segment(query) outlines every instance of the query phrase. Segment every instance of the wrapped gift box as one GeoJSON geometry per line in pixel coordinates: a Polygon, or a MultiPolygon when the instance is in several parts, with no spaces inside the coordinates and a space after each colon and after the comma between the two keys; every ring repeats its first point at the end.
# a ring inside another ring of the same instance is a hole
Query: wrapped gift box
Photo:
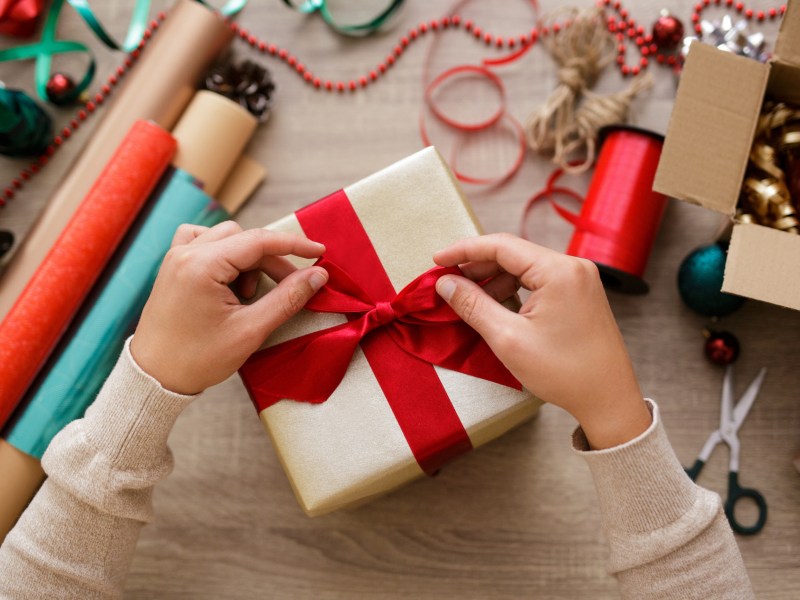
{"type": "MultiPolygon", "coordinates": [[[[733,220],[739,199],[762,105],[766,99],[800,105],[800,0],[791,0],[788,4],[775,47],[775,54],[769,62],[761,63],[698,42],[692,43],[683,70],[654,185],[658,192],[729,215],[733,220]]],[[[723,291],[800,310],[800,236],[757,224],[735,222],[726,261],[723,291]]]]}
{"type": "MultiPolygon", "coordinates": [[[[459,357],[471,367],[461,370],[482,375],[476,376],[425,363],[398,348],[393,337],[383,330],[371,332],[355,349],[341,381],[324,401],[275,400],[259,412],[303,510],[313,516],[361,503],[437,469],[445,460],[492,440],[535,415],[540,403],[531,394],[483,373],[495,363],[510,378],[504,368],[473,331],[460,320],[452,326],[465,329],[479,344],[469,357],[459,357]]],[[[445,162],[434,148],[427,148],[271,225],[267,229],[301,233],[326,244],[326,256],[345,269],[353,268],[354,280],[378,300],[374,318],[382,322],[387,300],[433,267],[432,254],[457,240],[482,233],[445,162]]],[[[265,389],[264,378],[286,366],[281,362],[259,371],[261,357],[287,341],[354,321],[359,316],[305,310],[267,339],[264,352],[256,353],[240,372],[257,408],[265,405],[256,398],[265,389]]],[[[290,375],[313,386],[322,375],[319,364],[307,364],[290,375]]],[[[423,354],[436,343],[424,333],[421,344],[423,354]]],[[[427,294],[449,311],[430,287],[427,294]]],[[[259,295],[273,286],[265,277],[259,295]]],[[[308,266],[311,262],[295,258],[297,266],[308,266]]],[[[434,325],[430,335],[438,335],[434,325]]]]}

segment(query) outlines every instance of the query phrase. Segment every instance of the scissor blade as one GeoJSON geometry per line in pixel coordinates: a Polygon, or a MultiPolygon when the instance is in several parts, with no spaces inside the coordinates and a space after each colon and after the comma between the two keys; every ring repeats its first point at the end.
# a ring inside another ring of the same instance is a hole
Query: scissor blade
{"type": "Polygon", "coordinates": [[[748,414],[759,392],[766,374],[766,368],[762,368],[758,374],[749,386],[738,402],[733,412],[733,426],[736,431],[740,428],[748,414]]]}
{"type": "Polygon", "coordinates": [[[720,424],[720,431],[723,437],[730,427],[732,422],[733,390],[733,366],[729,365],[726,369],[723,382],[721,397],[720,424]]]}

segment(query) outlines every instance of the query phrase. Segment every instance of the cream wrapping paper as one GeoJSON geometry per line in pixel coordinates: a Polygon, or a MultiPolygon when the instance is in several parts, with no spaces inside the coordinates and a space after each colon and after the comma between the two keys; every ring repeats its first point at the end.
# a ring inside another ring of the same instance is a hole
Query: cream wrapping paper
{"type": "MultiPolygon", "coordinates": [[[[359,347],[341,384],[324,404],[311,404],[284,400],[262,411],[259,416],[270,436],[302,508],[312,517],[367,501],[423,475],[365,357],[359,347]]],[[[434,252],[462,238],[480,235],[481,231],[446,164],[432,146],[354,184],[343,188],[369,237],[396,292],[400,290],[434,265],[432,258],[434,252]]],[[[534,416],[540,404],[528,391],[519,391],[474,377],[434,367],[474,447],[482,445],[534,416]]],[[[304,311],[270,336],[265,347],[345,322],[345,316],[304,311]]],[[[302,228],[293,214],[271,225],[266,229],[302,233],[302,228]]],[[[298,266],[308,266],[312,261],[293,258],[298,266]]],[[[259,296],[271,286],[264,281],[259,296]]],[[[307,373],[299,376],[313,376],[313,364],[307,373]]]]}

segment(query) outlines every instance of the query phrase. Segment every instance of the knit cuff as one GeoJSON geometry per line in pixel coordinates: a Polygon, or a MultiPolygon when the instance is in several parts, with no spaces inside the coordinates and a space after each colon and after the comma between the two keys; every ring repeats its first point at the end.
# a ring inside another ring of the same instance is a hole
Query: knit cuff
{"type": "Polygon", "coordinates": [[[644,533],[664,527],[681,519],[693,506],[697,497],[698,489],[685,473],[670,444],[660,418],[658,407],[653,401],[645,399],[653,418],[652,424],[647,430],[636,438],[616,447],[595,451],[591,450],[583,430],[579,426],[573,434],[573,449],[586,459],[592,474],[598,494],[606,530],[621,533],[644,533]]]}
{"type": "Polygon", "coordinates": [[[163,459],[169,434],[178,416],[196,396],[181,395],[164,389],[157,380],[143,371],[135,361],[130,351],[131,338],[129,338],[114,369],[86,414],[86,435],[111,464],[122,469],[135,469],[144,468],[163,459]]]}

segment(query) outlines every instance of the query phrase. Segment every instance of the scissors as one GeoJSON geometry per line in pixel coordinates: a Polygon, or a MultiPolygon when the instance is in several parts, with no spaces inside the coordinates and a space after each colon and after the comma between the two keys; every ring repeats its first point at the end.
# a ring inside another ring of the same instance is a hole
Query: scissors
{"type": "Polygon", "coordinates": [[[745,535],[751,535],[759,532],[764,526],[767,516],[767,504],[762,494],[757,489],[740,487],[738,479],[740,447],[738,431],[748,414],[758,394],[766,374],[766,368],[762,368],[740,399],[734,409],[733,404],[733,367],[727,366],[722,389],[720,427],[710,434],[697,459],[692,467],[686,469],[687,474],[694,482],[717,445],[724,443],[729,447],[730,455],[728,485],[728,496],[723,507],[731,527],[735,532],[745,535]],[[744,498],[748,498],[754,501],[758,508],[758,519],[753,526],[744,526],[736,520],[734,509],[738,501],[744,498]]]}

